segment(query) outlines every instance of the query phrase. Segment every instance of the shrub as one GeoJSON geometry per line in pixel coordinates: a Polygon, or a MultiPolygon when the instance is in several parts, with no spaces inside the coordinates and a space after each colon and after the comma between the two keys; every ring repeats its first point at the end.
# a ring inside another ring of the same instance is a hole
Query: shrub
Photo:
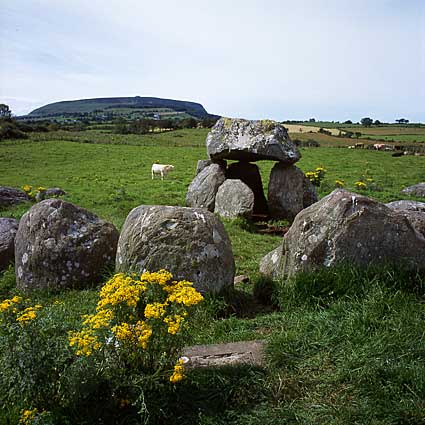
{"type": "Polygon", "coordinates": [[[8,121],[2,120],[0,123],[0,140],[7,139],[25,139],[29,137],[24,133],[24,132],[19,129],[14,121],[8,121]]]}
{"type": "Polygon", "coordinates": [[[11,417],[16,418],[20,411],[21,423],[48,423],[51,417],[58,423],[66,423],[66,418],[75,418],[76,423],[108,422],[112,416],[114,420],[124,415],[154,423],[165,412],[162,407],[172,395],[175,385],[185,378],[184,359],[180,358],[182,348],[188,341],[188,328],[191,318],[191,309],[204,298],[186,281],[174,281],[171,274],[163,270],[156,273],[145,273],[141,275],[116,274],[100,289],[96,312],[84,316],[79,329],[76,320],[67,313],[66,306],[59,302],[46,306],[35,304],[28,299],[17,295],[0,303],[0,362],[2,369],[0,380],[0,407],[11,417]]]}

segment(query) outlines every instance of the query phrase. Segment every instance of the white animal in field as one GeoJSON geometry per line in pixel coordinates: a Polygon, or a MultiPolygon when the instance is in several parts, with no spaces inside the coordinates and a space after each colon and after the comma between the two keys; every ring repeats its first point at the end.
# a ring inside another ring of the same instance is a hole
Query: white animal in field
{"type": "Polygon", "coordinates": [[[171,171],[175,168],[174,167],[173,165],[169,165],[157,164],[156,163],[152,165],[151,171],[152,175],[152,179],[154,179],[154,175],[156,174],[161,175],[161,180],[163,180],[166,175],[171,171]]]}

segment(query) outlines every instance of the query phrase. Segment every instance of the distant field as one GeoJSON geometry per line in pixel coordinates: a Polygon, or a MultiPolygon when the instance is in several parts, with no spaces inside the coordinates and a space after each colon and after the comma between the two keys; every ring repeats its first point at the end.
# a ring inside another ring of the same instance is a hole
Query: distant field
{"type": "Polygon", "coordinates": [[[424,143],[425,141],[425,134],[411,134],[389,135],[375,135],[365,134],[360,137],[364,138],[368,138],[376,140],[385,140],[391,142],[401,142],[424,143]]]}
{"type": "MultiPolygon", "coordinates": [[[[299,133],[312,132],[317,133],[323,127],[310,126],[302,125],[288,124],[284,124],[285,127],[289,133],[299,133]]],[[[343,130],[331,128],[323,128],[326,130],[331,132],[333,136],[338,136],[342,131],[343,130]]]]}
{"type": "MultiPolygon", "coordinates": [[[[326,134],[313,132],[315,133],[288,133],[292,140],[299,140],[305,142],[311,140],[319,142],[321,146],[326,147],[344,147],[352,145],[360,141],[354,138],[341,137],[331,136],[326,134]]],[[[368,142],[361,139],[361,143],[369,144],[373,144],[373,141],[368,142]]]]}

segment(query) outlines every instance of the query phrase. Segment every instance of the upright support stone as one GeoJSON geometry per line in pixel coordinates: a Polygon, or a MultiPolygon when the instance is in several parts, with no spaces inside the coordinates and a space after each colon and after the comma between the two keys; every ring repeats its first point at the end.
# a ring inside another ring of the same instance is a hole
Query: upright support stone
{"type": "Polygon", "coordinates": [[[280,163],[276,163],[271,172],[268,190],[268,197],[270,214],[273,218],[282,219],[293,220],[300,211],[317,201],[317,197],[314,186],[311,183],[305,176],[303,172],[294,165],[287,165],[280,163]]]}
{"type": "Polygon", "coordinates": [[[226,179],[239,179],[251,189],[254,195],[254,206],[253,213],[256,215],[268,215],[268,210],[267,201],[264,194],[260,172],[259,170],[258,165],[243,161],[230,164],[226,172],[226,179]]]}
{"type": "Polygon", "coordinates": [[[196,208],[205,208],[212,212],[214,211],[216,194],[220,186],[225,180],[225,173],[223,169],[220,165],[214,163],[202,169],[200,173],[195,176],[188,189],[186,196],[186,206],[196,208]]]}

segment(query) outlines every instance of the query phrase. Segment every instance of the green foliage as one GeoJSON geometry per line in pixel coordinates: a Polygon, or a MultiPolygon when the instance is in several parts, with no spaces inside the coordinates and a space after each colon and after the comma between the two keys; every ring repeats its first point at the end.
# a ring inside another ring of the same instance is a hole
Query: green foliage
{"type": "Polygon", "coordinates": [[[311,305],[326,306],[337,299],[356,297],[360,299],[367,294],[370,287],[376,285],[388,288],[392,291],[403,291],[421,296],[425,295],[425,277],[419,273],[413,273],[401,264],[397,267],[389,265],[385,266],[354,267],[348,264],[342,264],[331,268],[322,268],[312,272],[299,273],[293,278],[279,287],[279,304],[282,309],[289,305],[301,305],[306,304],[311,305]]]}
{"type": "Polygon", "coordinates": [[[11,294],[13,289],[16,285],[15,270],[13,265],[10,265],[7,269],[1,272],[0,273],[0,300],[6,298],[11,294]]]}
{"type": "Polygon", "coordinates": [[[0,140],[11,139],[26,139],[28,136],[22,131],[19,128],[14,120],[10,120],[0,119],[0,140]]]}
{"type": "Polygon", "coordinates": [[[361,122],[362,125],[366,127],[370,127],[373,123],[373,120],[371,118],[365,117],[367,118],[362,118],[360,122],[361,122]]]}
{"type": "MultiPolygon", "coordinates": [[[[176,388],[168,382],[170,371],[163,380],[132,381],[124,368],[111,369],[108,358],[77,356],[68,344],[68,331],[82,331],[81,316],[94,313],[98,299],[97,291],[70,291],[58,294],[37,292],[21,308],[42,304],[30,328],[14,322],[13,335],[1,330],[0,357],[0,423],[17,423],[24,409],[39,408],[40,421],[65,424],[120,423],[140,423],[140,406],[146,405],[151,415],[147,422],[162,424],[270,424],[280,423],[361,424],[424,424],[425,377],[423,339],[424,308],[424,277],[401,268],[357,269],[347,265],[300,275],[289,282],[272,282],[258,277],[258,262],[281,242],[281,236],[258,234],[251,222],[225,219],[224,224],[232,243],[238,274],[249,274],[252,284],[245,284],[225,297],[207,297],[191,316],[195,322],[189,334],[195,344],[264,339],[269,343],[264,368],[231,368],[192,371],[176,388]],[[271,300],[279,303],[279,310],[256,305],[254,298],[271,300]],[[16,339],[12,351],[6,350],[5,337],[16,339]],[[31,401],[33,395],[45,404],[37,407],[31,401]],[[13,368],[22,357],[22,369],[13,368]],[[34,354],[23,349],[31,346],[34,354]],[[140,383],[140,391],[133,388],[140,383]]],[[[2,141],[0,153],[0,179],[4,185],[19,187],[29,182],[37,186],[59,186],[66,190],[70,201],[89,209],[120,227],[131,208],[141,204],[183,205],[187,188],[194,175],[197,160],[205,156],[204,140],[208,130],[198,129],[139,135],[111,135],[110,128],[78,132],[31,133],[30,140],[2,141]],[[163,181],[151,180],[150,167],[154,161],[175,164],[175,172],[163,181]]],[[[381,201],[401,199],[400,188],[425,180],[423,158],[410,156],[397,160],[381,152],[325,148],[302,149],[303,157],[297,164],[304,172],[322,164],[329,170],[317,190],[321,198],[333,190],[335,179],[343,179],[347,190],[355,190],[355,182],[362,178],[368,186],[364,193],[381,201]],[[372,183],[383,190],[373,190],[372,183]]],[[[14,272],[12,267],[0,276],[0,301],[16,295],[14,272]]],[[[27,204],[5,209],[1,215],[19,217],[31,206],[27,204]]],[[[273,163],[264,160],[259,165],[263,181],[266,186],[273,163]]],[[[398,131],[399,127],[384,126],[367,131],[398,131]]]]}
{"type": "Polygon", "coordinates": [[[270,365],[285,387],[279,395],[279,410],[273,413],[279,417],[302,417],[305,423],[372,423],[376,424],[401,423],[417,424],[425,422],[425,416],[422,407],[425,391],[424,347],[418,332],[425,317],[423,308],[424,276],[410,273],[405,269],[390,267],[361,269],[348,266],[301,275],[286,284],[280,295],[282,314],[282,329],[271,338],[268,350],[270,365]],[[308,409],[312,402],[316,405],[316,409],[308,409]]]}

